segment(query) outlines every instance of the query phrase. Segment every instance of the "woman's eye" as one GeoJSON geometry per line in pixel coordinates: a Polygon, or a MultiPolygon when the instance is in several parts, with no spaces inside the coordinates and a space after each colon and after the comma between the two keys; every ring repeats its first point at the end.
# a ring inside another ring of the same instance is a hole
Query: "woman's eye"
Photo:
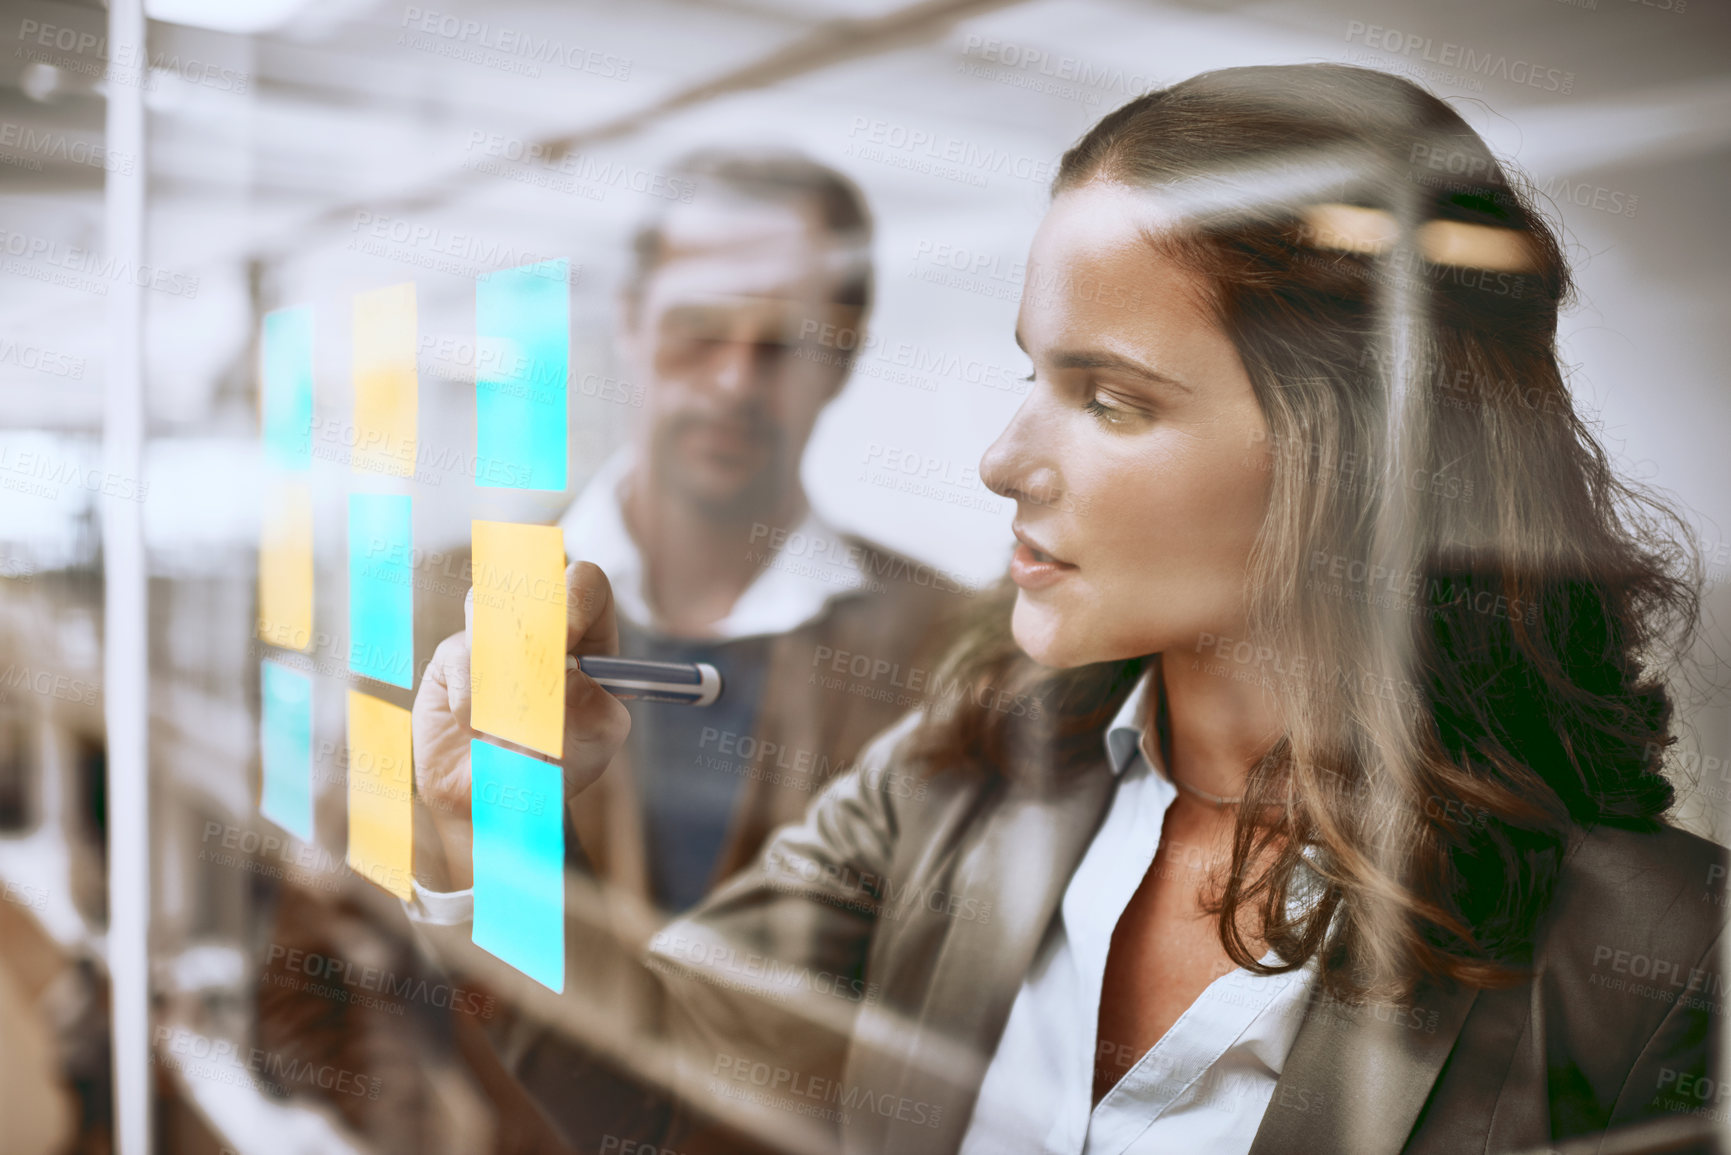
{"type": "Polygon", "coordinates": [[[1095,395],[1085,403],[1084,409],[1104,424],[1116,426],[1127,423],[1132,416],[1131,412],[1122,407],[1103,401],[1099,395],[1095,395]]]}

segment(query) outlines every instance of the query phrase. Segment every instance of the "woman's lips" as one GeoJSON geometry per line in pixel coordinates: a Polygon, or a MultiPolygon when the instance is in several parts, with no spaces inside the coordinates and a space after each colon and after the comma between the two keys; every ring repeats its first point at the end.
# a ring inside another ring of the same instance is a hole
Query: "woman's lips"
{"type": "Polygon", "coordinates": [[[1037,590],[1049,587],[1078,569],[1075,565],[1059,561],[1020,540],[1010,562],[1010,576],[1016,585],[1025,590],[1037,590]]]}

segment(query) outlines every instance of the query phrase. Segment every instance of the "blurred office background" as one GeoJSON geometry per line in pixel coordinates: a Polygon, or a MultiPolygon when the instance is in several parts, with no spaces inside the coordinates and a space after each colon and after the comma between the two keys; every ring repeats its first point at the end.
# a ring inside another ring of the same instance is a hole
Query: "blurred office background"
{"type": "MultiPolygon", "coordinates": [[[[286,849],[257,815],[259,646],[253,632],[260,495],[257,336],[264,311],[310,302],[318,332],[314,447],[318,631],[342,637],[341,504],[348,472],[349,308],[354,293],[413,280],[419,301],[422,463],[397,491],[414,494],[428,635],[459,610],[465,575],[434,556],[465,545],[471,516],[551,521],[570,496],[473,490],[474,280],[480,274],[550,256],[572,261],[571,492],[622,442],[639,398],[613,350],[614,296],[633,223],[669,194],[669,160],[702,143],[793,145],[853,176],[876,213],[879,290],[868,347],[816,433],[804,470],[814,500],[830,518],[974,584],[1000,573],[1009,550],[1008,505],[980,487],[973,466],[1018,403],[1026,366],[1011,337],[1024,255],[1058,154],[1097,118],[1137,93],[1219,65],[1351,60],[1412,76],[1445,97],[1539,188],[1566,231],[1581,290],[1562,332],[1574,392],[1627,473],[1674,495],[1689,510],[1707,569],[1709,621],[1677,761],[1688,823],[1707,831],[1731,786],[1731,718],[1717,667],[1731,608],[1731,284],[1731,10],[1718,0],[1220,0],[698,0],[148,1],[146,43],[112,45],[103,4],[0,0],[0,763],[0,994],[20,1027],[0,1047],[24,1064],[23,1031],[45,1040],[40,1150],[111,1150],[109,823],[128,821],[149,832],[149,1050],[120,1057],[148,1067],[157,1151],[463,1150],[485,1126],[471,1092],[435,1070],[383,1081],[401,1127],[383,1132],[329,1093],[272,1093],[232,1073],[217,1042],[253,1047],[266,898],[288,879],[345,895],[358,923],[381,894],[343,875],[341,643],[316,644],[300,665],[333,689],[316,697],[318,847],[286,849]],[[128,501],[142,517],[149,677],[144,688],[104,685],[104,518],[128,501]],[[144,438],[137,476],[115,476],[103,449],[114,296],[142,283],[144,438]],[[114,694],[133,694],[149,714],[147,809],[111,810],[105,713],[114,694]],[[145,185],[141,265],[131,269],[106,231],[105,186],[135,176],[145,185]],[[145,118],[141,148],[107,139],[108,102],[138,98],[145,118]]],[[[355,1067],[367,1079],[414,1064],[382,1044],[355,1067]]],[[[0,1147],[35,1140],[0,1117],[0,1147]]]]}

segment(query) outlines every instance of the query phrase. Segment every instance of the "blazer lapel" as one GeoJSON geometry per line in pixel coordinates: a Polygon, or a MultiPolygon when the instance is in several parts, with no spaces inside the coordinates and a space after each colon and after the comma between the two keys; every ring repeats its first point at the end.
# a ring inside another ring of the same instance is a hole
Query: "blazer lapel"
{"type": "Polygon", "coordinates": [[[849,1135],[848,1151],[954,1152],[964,1137],[978,1090],[1016,996],[1072,874],[1100,822],[1115,780],[1102,761],[1054,785],[1006,783],[975,844],[964,853],[945,892],[941,878],[933,888],[907,896],[902,916],[950,920],[918,1015],[878,1030],[871,1056],[854,1069],[863,1084],[895,1089],[896,1102],[920,1105],[912,1119],[867,1118],[867,1134],[849,1135]]]}
{"type": "Polygon", "coordinates": [[[1476,998],[1477,990],[1462,988],[1447,990],[1422,986],[1409,1006],[1347,1005],[1318,994],[1312,1000],[1250,1150],[1250,1155],[1307,1155],[1323,1151],[1345,1155],[1394,1155],[1401,1151],[1476,998]]]}

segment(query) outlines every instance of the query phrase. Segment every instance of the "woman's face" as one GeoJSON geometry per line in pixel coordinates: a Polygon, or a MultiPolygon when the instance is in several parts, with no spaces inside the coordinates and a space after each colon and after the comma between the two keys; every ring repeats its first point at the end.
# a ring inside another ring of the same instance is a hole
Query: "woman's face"
{"type": "Polygon", "coordinates": [[[1057,668],[1196,648],[1203,634],[1244,638],[1246,562],[1267,506],[1269,484],[1267,427],[1236,349],[1210,318],[1199,278],[1155,251],[1146,238],[1152,215],[1148,197],[1120,186],[1096,182],[1059,194],[1035,236],[1018,322],[1018,340],[1033,362],[1033,383],[1025,403],[981,461],[982,480],[994,491],[1017,501],[1012,578],[1019,588],[1012,624],[1017,643],[1035,660],[1057,668]]]}

